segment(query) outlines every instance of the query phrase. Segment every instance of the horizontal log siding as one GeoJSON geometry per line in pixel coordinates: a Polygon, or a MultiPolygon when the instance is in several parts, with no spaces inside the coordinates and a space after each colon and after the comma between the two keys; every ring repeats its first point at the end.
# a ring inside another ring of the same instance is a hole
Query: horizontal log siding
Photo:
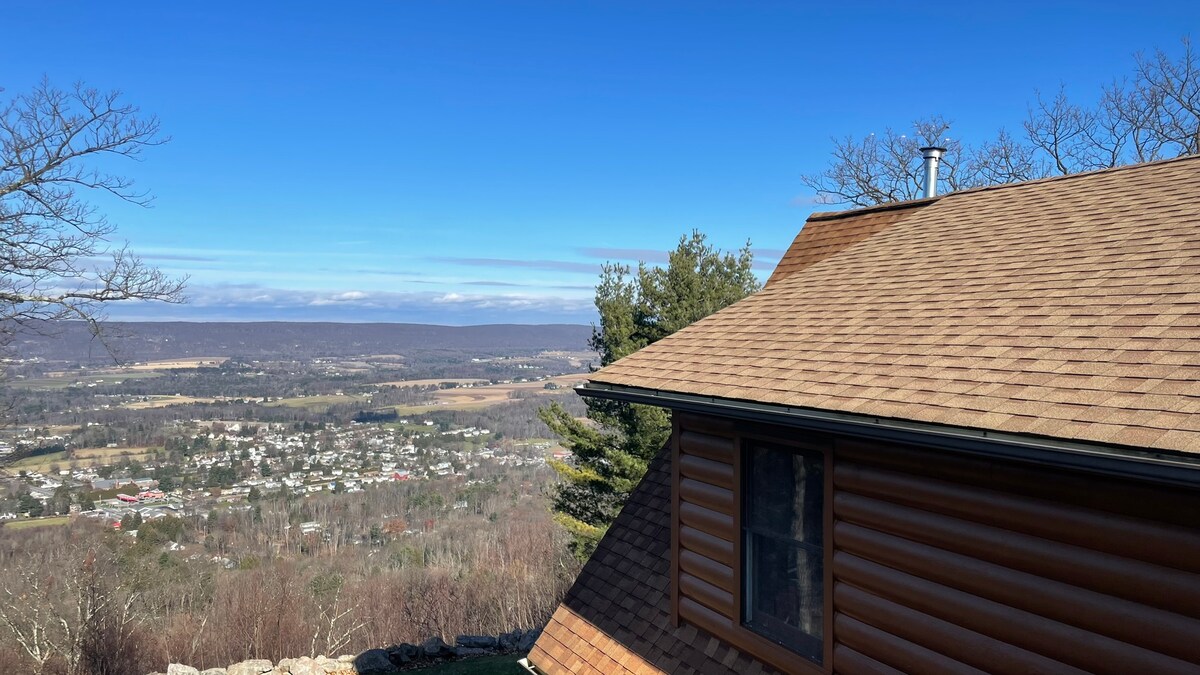
{"type": "Polygon", "coordinates": [[[890,447],[845,439],[834,444],[834,667],[836,672],[968,672],[1019,673],[1200,673],[1200,493],[1069,473],[1039,467],[905,447],[890,447]]]}
{"type": "Polygon", "coordinates": [[[677,611],[679,618],[711,631],[720,625],[726,633],[736,624],[738,614],[735,607],[734,544],[737,536],[735,516],[735,460],[737,453],[736,441],[729,427],[715,426],[682,416],[676,419],[677,476],[676,491],[677,507],[673,525],[678,546],[674,562],[672,583],[676,585],[678,602],[677,611]]]}
{"type": "MultiPolygon", "coordinates": [[[[740,481],[741,444],[747,439],[765,440],[781,447],[812,447],[813,440],[802,446],[793,431],[742,424],[726,420],[676,413],[673,417],[674,481],[672,529],[673,552],[671,584],[675,618],[721,638],[744,652],[788,674],[817,675],[831,673],[832,647],[827,650],[826,667],[821,667],[741,626],[739,563],[741,491],[740,481]]],[[[895,675],[891,668],[853,649],[845,649],[842,657],[861,672],[895,675]]],[[[832,620],[827,620],[826,635],[832,630],[832,620]]]]}

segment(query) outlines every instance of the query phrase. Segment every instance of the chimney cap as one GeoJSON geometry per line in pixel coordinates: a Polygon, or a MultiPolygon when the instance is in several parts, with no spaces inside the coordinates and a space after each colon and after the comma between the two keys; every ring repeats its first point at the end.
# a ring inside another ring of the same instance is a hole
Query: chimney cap
{"type": "Polygon", "coordinates": [[[922,154],[923,158],[937,158],[947,151],[947,148],[939,146],[926,146],[918,149],[922,154]]]}

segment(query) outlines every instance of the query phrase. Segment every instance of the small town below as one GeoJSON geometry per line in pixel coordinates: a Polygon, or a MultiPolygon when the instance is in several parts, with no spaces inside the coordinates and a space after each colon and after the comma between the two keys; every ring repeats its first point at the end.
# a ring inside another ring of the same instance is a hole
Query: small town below
{"type": "Polygon", "coordinates": [[[0,675],[1200,675],[1200,55],[1200,1],[963,3],[641,2],[64,2],[7,2],[0,102],[0,675]]]}
{"type": "MultiPolygon", "coordinates": [[[[571,327],[549,336],[497,328],[531,344],[496,350],[447,338],[445,349],[410,348],[403,328],[396,328],[387,354],[339,353],[267,361],[230,354],[147,359],[169,349],[195,350],[186,333],[114,341],[132,361],[116,365],[107,352],[82,363],[53,341],[32,338],[5,364],[13,379],[8,401],[17,421],[0,432],[4,492],[0,504],[1,588],[35,588],[46,607],[69,607],[85,592],[122,604],[128,612],[114,628],[125,649],[158,662],[178,663],[175,672],[224,667],[254,658],[275,662],[308,654],[338,656],[393,645],[415,666],[489,654],[507,664],[530,645],[577,569],[545,500],[554,473],[546,463],[570,457],[536,415],[539,408],[556,401],[580,414],[573,388],[596,355],[585,349],[585,327],[571,327]],[[71,581],[50,586],[39,581],[48,573],[71,581]],[[87,556],[94,576],[75,576],[87,556]],[[282,611],[289,617],[286,629],[274,624],[282,611]]],[[[58,613],[29,614],[29,605],[0,599],[0,617],[49,650],[58,613]]],[[[234,348],[247,354],[271,348],[249,340],[234,348]]]]}

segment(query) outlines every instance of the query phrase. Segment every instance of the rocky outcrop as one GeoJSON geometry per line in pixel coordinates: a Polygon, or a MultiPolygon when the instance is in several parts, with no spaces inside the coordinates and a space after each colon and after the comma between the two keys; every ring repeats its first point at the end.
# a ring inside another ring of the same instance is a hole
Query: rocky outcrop
{"type": "MultiPolygon", "coordinates": [[[[201,671],[182,664],[170,664],[165,675],[359,675],[354,664],[356,656],[346,655],[333,659],[323,656],[315,658],[305,657],[294,659],[285,659],[276,664],[264,659],[254,659],[233,664],[225,668],[214,668],[201,671]]],[[[158,672],[149,675],[163,675],[158,672]]]]}
{"type": "Polygon", "coordinates": [[[452,651],[450,646],[439,637],[432,637],[421,644],[421,653],[427,658],[441,658],[449,655],[452,651]]]}
{"type": "MultiPolygon", "coordinates": [[[[346,655],[334,659],[323,656],[280,660],[277,664],[261,659],[248,660],[222,668],[215,668],[202,671],[184,664],[170,664],[165,675],[391,675],[406,670],[413,670],[450,660],[518,652],[528,652],[540,634],[540,628],[527,631],[517,630],[496,636],[459,635],[452,646],[439,637],[432,637],[418,645],[402,643],[383,649],[370,649],[356,656],[346,655]]],[[[149,675],[164,675],[160,672],[149,675]]]]}
{"type": "Polygon", "coordinates": [[[400,672],[398,668],[390,659],[388,652],[382,649],[372,649],[364,652],[355,658],[353,664],[358,675],[389,675],[400,672]]]}
{"type": "Polygon", "coordinates": [[[461,648],[476,648],[486,650],[490,650],[495,649],[498,643],[498,638],[490,636],[473,636],[463,635],[456,638],[456,647],[461,648]]]}
{"type": "Polygon", "coordinates": [[[271,661],[263,659],[254,659],[245,661],[229,666],[226,670],[228,675],[260,675],[271,672],[274,668],[274,664],[271,661]]]}

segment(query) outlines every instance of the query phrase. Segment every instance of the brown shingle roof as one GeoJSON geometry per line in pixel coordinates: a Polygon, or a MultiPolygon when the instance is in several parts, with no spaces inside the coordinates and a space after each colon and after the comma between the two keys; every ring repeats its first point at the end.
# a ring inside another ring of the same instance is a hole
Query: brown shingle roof
{"type": "Polygon", "coordinates": [[[783,257],[779,262],[768,281],[767,286],[775,283],[813,264],[838,253],[899,221],[919,207],[931,203],[927,201],[912,201],[857,211],[857,217],[847,219],[840,213],[815,214],[806,222],[783,257]]]}
{"type": "Polygon", "coordinates": [[[984,429],[1200,453],[1200,385],[1200,158],[1188,158],[1054,179],[962,192],[897,208],[819,216],[805,227],[764,290],[593,374],[595,382],[984,429]]]}
{"type": "Polygon", "coordinates": [[[670,492],[670,452],[668,447],[650,464],[645,477],[635,489],[529,654],[530,661],[547,675],[582,673],[597,675],[718,674],[767,675],[777,672],[695,627],[684,624],[677,628],[671,626],[669,602],[670,492]]]}

